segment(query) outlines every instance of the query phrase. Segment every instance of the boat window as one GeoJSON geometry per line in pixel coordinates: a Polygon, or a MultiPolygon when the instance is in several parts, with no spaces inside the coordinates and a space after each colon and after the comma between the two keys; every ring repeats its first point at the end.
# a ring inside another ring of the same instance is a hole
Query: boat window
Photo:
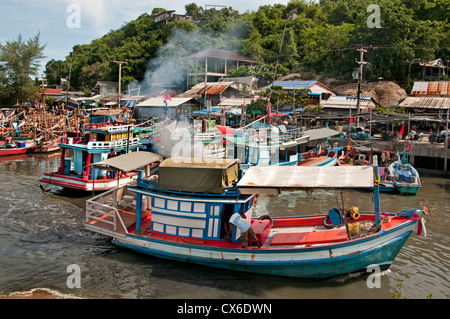
{"type": "Polygon", "coordinates": [[[178,235],[181,236],[190,236],[190,229],[188,228],[179,227],[178,230],[178,235]]]}
{"type": "Polygon", "coordinates": [[[205,203],[194,203],[194,207],[193,211],[196,212],[205,212],[205,203]]]}
{"type": "Polygon", "coordinates": [[[153,206],[156,207],[161,208],[165,208],[165,200],[161,198],[154,198],[154,201],[153,206]]]}
{"type": "Polygon", "coordinates": [[[190,202],[180,202],[180,209],[181,211],[190,212],[191,210],[191,206],[192,206],[190,202]]]}
{"type": "Polygon", "coordinates": [[[220,212],[220,206],[211,206],[210,209],[210,215],[213,216],[219,216],[220,212]]]}
{"type": "Polygon", "coordinates": [[[167,209],[174,210],[178,210],[178,201],[171,200],[167,200],[167,209]]]}

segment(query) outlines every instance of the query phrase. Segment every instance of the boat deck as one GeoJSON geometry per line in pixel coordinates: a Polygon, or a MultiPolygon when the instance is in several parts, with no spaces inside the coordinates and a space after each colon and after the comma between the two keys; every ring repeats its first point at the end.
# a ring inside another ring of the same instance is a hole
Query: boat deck
{"type": "MultiPolygon", "coordinates": [[[[296,223],[297,218],[275,219],[273,227],[265,231],[265,234],[260,233],[253,227],[258,238],[263,242],[260,248],[267,249],[299,248],[334,243],[339,243],[348,240],[346,226],[330,229],[325,228],[321,223],[323,216],[314,216],[303,225],[296,223]]],[[[118,235],[136,234],[135,206],[123,207],[119,207],[108,211],[94,219],[87,221],[88,224],[99,228],[110,229],[105,234],[111,235],[111,231],[118,235]],[[115,221],[115,211],[118,216],[115,221]]],[[[222,240],[210,241],[198,238],[187,238],[175,236],[168,236],[164,234],[159,234],[151,231],[151,210],[146,210],[142,212],[141,227],[141,231],[137,235],[149,238],[159,238],[176,242],[188,242],[192,244],[198,244],[222,247],[230,247],[241,248],[240,244],[235,244],[222,240]]],[[[397,225],[403,222],[404,218],[391,217],[383,220],[383,230],[397,225]]],[[[374,215],[361,216],[361,221],[371,220],[374,215]]],[[[249,237],[249,248],[253,249],[257,246],[253,246],[249,237]]]]}
{"type": "Polygon", "coordinates": [[[301,166],[314,166],[319,165],[329,160],[331,158],[327,156],[318,156],[316,157],[312,157],[303,159],[298,162],[298,165],[301,166]]]}

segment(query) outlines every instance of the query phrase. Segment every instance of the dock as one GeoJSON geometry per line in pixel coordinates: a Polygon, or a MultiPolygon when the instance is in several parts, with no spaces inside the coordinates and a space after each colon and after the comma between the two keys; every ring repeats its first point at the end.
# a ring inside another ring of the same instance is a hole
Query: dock
{"type": "MultiPolygon", "coordinates": [[[[365,141],[363,140],[351,141],[360,146],[377,149],[388,150],[392,152],[402,152],[412,144],[412,150],[409,156],[409,162],[419,170],[423,170],[441,172],[447,173],[450,166],[449,157],[450,151],[445,149],[444,143],[430,143],[427,137],[424,137],[422,141],[397,140],[383,141],[375,135],[373,141],[365,141]],[[447,165],[444,164],[447,159],[447,165]]],[[[330,139],[330,144],[338,143],[338,146],[345,146],[349,143],[347,140],[339,139],[330,139]]],[[[315,144],[311,142],[307,146],[313,147],[315,144]]]]}

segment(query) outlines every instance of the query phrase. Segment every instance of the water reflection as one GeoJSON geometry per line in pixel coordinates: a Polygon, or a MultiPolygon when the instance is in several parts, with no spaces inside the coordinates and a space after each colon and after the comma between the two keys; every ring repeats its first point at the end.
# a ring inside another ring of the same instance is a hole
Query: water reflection
{"type": "MultiPolygon", "coordinates": [[[[325,280],[304,280],[257,275],[216,269],[155,258],[115,247],[106,237],[88,231],[83,228],[85,200],[91,195],[80,196],[72,193],[43,193],[37,186],[39,179],[45,171],[55,170],[59,164],[59,154],[31,154],[9,159],[0,158],[0,256],[0,295],[42,287],[86,298],[275,298],[284,298],[390,298],[396,292],[398,283],[402,283],[402,295],[408,298],[424,298],[431,292],[434,298],[448,298],[450,289],[449,269],[450,263],[449,223],[450,200],[448,194],[450,179],[423,175],[423,188],[417,196],[405,196],[382,194],[382,210],[395,212],[405,208],[414,208],[422,205],[422,198],[428,202],[433,214],[433,222],[427,217],[427,237],[411,236],[389,270],[381,276],[381,288],[368,289],[366,282],[369,274],[347,275],[325,280]],[[82,288],[74,290],[67,288],[66,281],[68,274],[66,270],[69,264],[79,264],[82,272],[82,288]]],[[[341,192],[334,190],[316,190],[312,191],[287,191],[278,196],[260,196],[255,209],[255,215],[290,216],[327,213],[330,208],[341,206],[341,192]]],[[[373,209],[373,201],[371,192],[343,190],[344,206],[358,206],[361,211],[373,209]]]]}

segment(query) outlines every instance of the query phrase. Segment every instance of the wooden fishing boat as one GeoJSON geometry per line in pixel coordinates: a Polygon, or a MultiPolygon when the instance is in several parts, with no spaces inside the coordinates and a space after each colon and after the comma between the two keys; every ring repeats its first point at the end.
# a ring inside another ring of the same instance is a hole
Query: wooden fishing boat
{"type": "Polygon", "coordinates": [[[331,147],[325,150],[321,150],[320,147],[317,148],[301,154],[298,162],[298,166],[336,166],[338,158],[337,156],[339,151],[343,150],[343,147],[337,147],[332,149],[331,147]]]}
{"type": "Polygon", "coordinates": [[[37,153],[47,153],[54,152],[60,150],[59,142],[60,143],[62,138],[58,137],[54,137],[56,138],[48,139],[42,139],[36,144],[35,151],[37,153]]]}
{"type": "Polygon", "coordinates": [[[420,176],[418,172],[407,160],[405,153],[402,158],[399,154],[397,156],[398,160],[389,165],[388,169],[389,177],[390,181],[392,181],[396,190],[403,194],[416,194],[422,186],[420,176]]]}
{"type": "MultiPolygon", "coordinates": [[[[250,167],[240,180],[239,161],[230,159],[198,161],[170,158],[160,164],[157,179],[145,178],[140,174],[136,185],[116,188],[88,200],[86,204],[86,229],[111,237],[114,244],[138,252],[158,257],[225,269],[271,275],[306,278],[324,278],[353,272],[366,271],[369,266],[377,266],[384,270],[389,267],[423,216],[424,209],[410,209],[395,213],[380,212],[378,186],[374,181],[375,170],[370,166],[362,167],[343,167],[258,166],[250,167]],[[258,194],[279,193],[280,189],[295,187],[309,188],[326,187],[375,187],[374,212],[359,212],[353,207],[350,220],[339,208],[331,209],[328,215],[316,215],[259,219],[251,216],[258,194]],[[228,225],[227,216],[239,212],[245,213],[245,220],[249,223],[260,245],[259,249],[249,235],[249,246],[243,248],[240,242],[241,232],[234,225],[229,238],[226,230],[228,225]],[[331,220],[332,226],[325,220],[331,220]]],[[[137,162],[132,166],[143,168],[152,163],[137,162]]],[[[127,162],[133,162],[132,155],[128,153],[127,162]]],[[[123,169],[118,166],[111,165],[111,169],[123,169]]]]}
{"type": "Polygon", "coordinates": [[[137,174],[132,172],[130,173],[114,174],[99,168],[93,168],[89,165],[106,160],[110,154],[112,150],[115,155],[122,153],[137,151],[141,145],[138,138],[133,136],[133,125],[124,125],[121,123],[113,123],[108,125],[104,125],[90,129],[91,134],[89,140],[82,138],[75,140],[72,138],[63,138],[64,143],[57,144],[61,149],[61,157],[60,166],[57,171],[45,173],[40,180],[42,188],[46,189],[48,185],[58,186],[71,189],[75,189],[85,191],[102,191],[111,189],[129,183],[137,178],[137,174]]]}
{"type": "Polygon", "coordinates": [[[22,154],[34,152],[35,144],[33,141],[29,140],[14,142],[13,142],[11,138],[8,138],[2,147],[0,147],[0,156],[8,156],[22,154]]]}

